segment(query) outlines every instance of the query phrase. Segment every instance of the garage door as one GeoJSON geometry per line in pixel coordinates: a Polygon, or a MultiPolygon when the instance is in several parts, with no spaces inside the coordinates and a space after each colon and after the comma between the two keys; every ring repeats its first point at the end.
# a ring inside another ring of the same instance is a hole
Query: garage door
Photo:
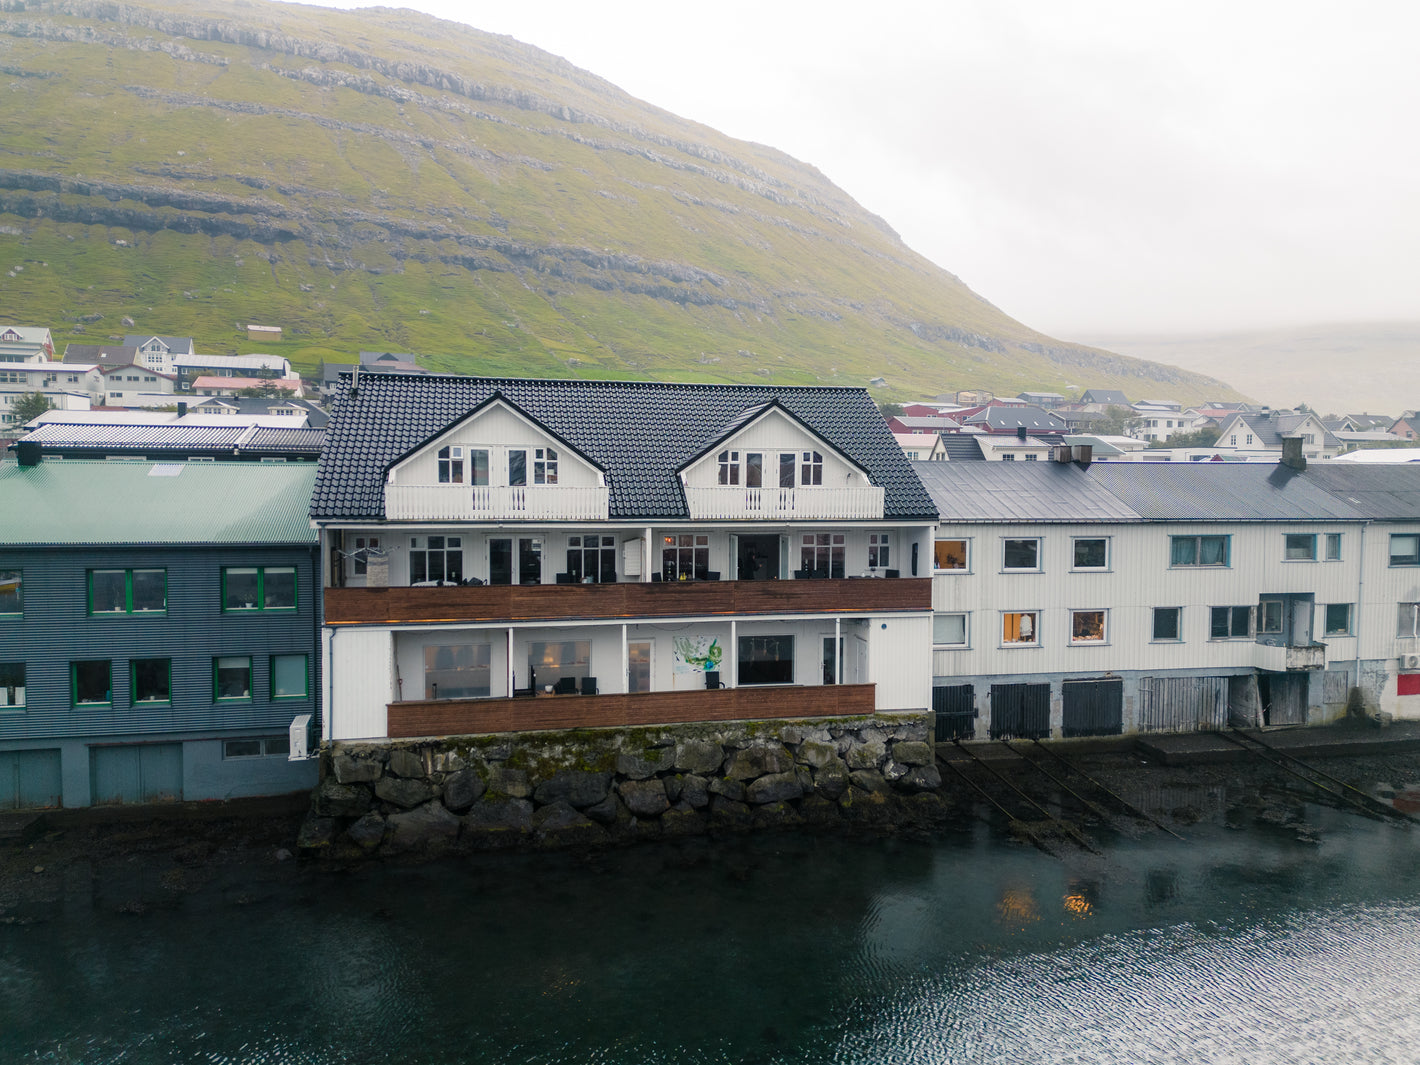
{"type": "Polygon", "coordinates": [[[1117,735],[1122,733],[1123,682],[1119,679],[1067,681],[1062,683],[1062,734],[1066,737],[1079,737],[1117,735]]]}
{"type": "Polygon", "coordinates": [[[1050,737],[1050,684],[1022,684],[998,684],[990,686],[991,713],[989,733],[992,739],[1011,738],[1035,739],[1050,737]]]}
{"type": "Polygon", "coordinates": [[[91,748],[91,800],[93,804],[148,803],[180,800],[182,796],[182,746],[178,744],[150,744],[91,748]]]}
{"type": "Polygon", "coordinates": [[[5,752],[0,752],[0,811],[57,807],[62,806],[61,758],[59,749],[43,749],[5,752]]]}

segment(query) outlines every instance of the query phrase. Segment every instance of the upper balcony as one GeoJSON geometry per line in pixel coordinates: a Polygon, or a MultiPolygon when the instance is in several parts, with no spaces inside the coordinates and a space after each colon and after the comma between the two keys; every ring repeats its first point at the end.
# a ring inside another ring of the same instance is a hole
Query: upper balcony
{"type": "Polygon", "coordinates": [[[690,517],[694,520],[792,520],[854,519],[882,520],[884,512],[884,489],[880,487],[794,487],[790,488],[726,486],[700,487],[686,486],[685,491],[690,517]]]}
{"type": "Polygon", "coordinates": [[[464,484],[385,484],[385,516],[390,520],[511,521],[606,521],[609,515],[609,491],[606,487],[536,486],[472,486],[464,484]]]}
{"type": "Polygon", "coordinates": [[[436,587],[325,588],[324,611],[326,624],[407,624],[545,620],[624,619],[630,620],[694,616],[741,616],[787,614],[860,614],[931,610],[931,578],[848,578],[842,579],[747,581],[691,581],[557,585],[500,585],[436,587]]]}

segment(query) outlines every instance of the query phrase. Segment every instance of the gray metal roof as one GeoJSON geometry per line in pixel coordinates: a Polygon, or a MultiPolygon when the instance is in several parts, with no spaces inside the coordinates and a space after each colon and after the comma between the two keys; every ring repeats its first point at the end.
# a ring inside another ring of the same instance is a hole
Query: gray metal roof
{"type": "Polygon", "coordinates": [[[874,484],[885,488],[885,518],[935,520],[935,507],[865,389],[598,381],[556,381],[361,372],[357,396],[343,390],[333,410],[310,513],[319,520],[383,520],[383,479],[390,462],[437,435],[498,393],[606,470],[612,519],[684,518],[689,515],[677,470],[708,447],[750,409],[777,399],[786,411],[865,469],[874,484]]]}
{"type": "Polygon", "coordinates": [[[0,543],[15,545],[79,544],[208,544],[225,543],[308,544],[317,539],[306,515],[316,471],[312,463],[168,463],[67,460],[22,467],[13,462],[0,463],[0,543]]]}
{"type": "Polygon", "coordinates": [[[974,433],[942,433],[941,438],[949,462],[976,461],[984,461],[984,455],[977,440],[978,434],[974,433]]]}
{"type": "Polygon", "coordinates": [[[1355,520],[1365,517],[1359,510],[1331,492],[1307,472],[1297,471],[1281,464],[1253,463],[1103,463],[1090,466],[1089,476],[1147,521],[1300,521],[1355,520]]]}
{"type": "Polygon", "coordinates": [[[1338,467],[1325,462],[1308,465],[1307,477],[1334,494],[1366,516],[1378,520],[1420,520],[1420,465],[1347,463],[1338,467]]]}
{"type": "Polygon", "coordinates": [[[938,507],[942,522],[1031,522],[1054,523],[1139,521],[1139,515],[1114,496],[1080,465],[1051,462],[948,462],[916,462],[912,465],[938,507]]]}
{"type": "Polygon", "coordinates": [[[265,428],[244,423],[217,426],[177,423],[155,424],[77,424],[47,422],[33,428],[23,439],[41,444],[45,451],[106,451],[111,453],[168,451],[178,453],[218,453],[238,451],[319,455],[325,430],[301,427],[265,428]]]}

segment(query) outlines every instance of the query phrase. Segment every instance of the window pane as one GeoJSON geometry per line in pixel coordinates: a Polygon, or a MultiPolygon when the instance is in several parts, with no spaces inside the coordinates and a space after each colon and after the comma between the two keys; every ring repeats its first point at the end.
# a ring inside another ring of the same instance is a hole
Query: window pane
{"type": "Polygon", "coordinates": [[[251,659],[245,656],[224,656],[216,659],[216,697],[220,699],[251,698],[251,659]]]}
{"type": "Polygon", "coordinates": [[[1315,560],[1315,537],[1310,534],[1285,534],[1285,558],[1289,560],[1315,560]]]}
{"type": "Polygon", "coordinates": [[[135,702],[170,702],[170,659],[144,659],[133,661],[133,698],[135,702]]]}
{"type": "Polygon", "coordinates": [[[1071,639],[1076,642],[1099,642],[1104,640],[1105,614],[1104,610],[1073,611],[1071,639]]]}
{"type": "Polygon", "coordinates": [[[531,686],[544,687],[572,678],[580,689],[582,680],[590,675],[590,641],[551,641],[531,643],[529,649],[529,682],[531,686]]]}
{"type": "Polygon", "coordinates": [[[1153,615],[1153,640],[1175,640],[1179,639],[1180,608],[1155,608],[1153,615]]]}
{"type": "Polygon", "coordinates": [[[262,752],[262,745],[259,739],[224,740],[224,757],[230,758],[247,757],[259,757],[262,752]]]}
{"type": "Polygon", "coordinates": [[[1022,612],[1003,614],[1003,643],[1034,644],[1037,640],[1037,619],[1034,612],[1022,612]]]}
{"type": "Polygon", "coordinates": [[[1107,550],[1107,539],[1077,539],[1074,544],[1074,567],[1079,568],[1088,568],[1101,569],[1106,566],[1107,550]]]}
{"type": "Polygon", "coordinates": [[[937,540],[934,544],[934,567],[939,570],[965,570],[967,565],[967,540],[937,540]]]}
{"type": "Polygon", "coordinates": [[[1277,600],[1263,600],[1261,606],[1259,623],[1260,631],[1264,633],[1280,633],[1282,629],[1282,602],[1277,600]]]}
{"type": "Polygon", "coordinates": [[[790,635],[771,635],[767,636],[741,636],[738,641],[738,677],[740,685],[763,684],[790,684],[794,682],[794,637],[790,635]]]}
{"type": "Polygon", "coordinates": [[[489,696],[491,689],[491,644],[428,646],[424,647],[425,669],[425,699],[457,699],[489,696]]]}
{"type": "Polygon", "coordinates": [[[1398,614],[1397,637],[1413,637],[1420,633],[1417,629],[1417,615],[1420,615],[1420,604],[1414,603],[1399,603],[1398,608],[1398,614]]]}
{"type": "Polygon", "coordinates": [[[1228,564],[1228,536],[1205,536],[1200,538],[1199,551],[1199,565],[1225,566],[1228,564]]]}
{"type": "Polygon", "coordinates": [[[1197,564],[1197,539],[1193,537],[1173,537],[1171,541],[1171,553],[1170,564],[1176,566],[1197,564]]]}
{"type": "Polygon", "coordinates": [[[281,735],[279,736],[267,737],[263,740],[264,752],[267,756],[288,756],[290,752],[290,746],[289,735],[281,735]]]}
{"type": "Polygon", "coordinates": [[[272,698],[291,698],[307,696],[307,659],[305,655],[278,655],[272,657],[272,698]]]}
{"type": "Polygon", "coordinates": [[[24,662],[5,663],[0,662],[0,709],[21,707],[25,706],[26,678],[26,667],[24,662]]]}
{"type": "Polygon", "coordinates": [[[166,609],[166,571],[161,569],[132,570],[133,594],[133,608],[134,612],[145,611],[162,611],[166,609]]]}
{"type": "Polygon", "coordinates": [[[96,613],[125,612],[127,608],[126,599],[126,572],[122,570],[96,570],[91,572],[91,612],[96,613]]]}
{"type": "Polygon", "coordinates": [[[1331,533],[1326,535],[1326,560],[1339,560],[1341,557],[1341,534],[1337,533],[1331,533]]]}
{"type": "Polygon", "coordinates": [[[1038,541],[1031,539],[1006,539],[1004,543],[1004,569],[1033,569],[1037,568],[1038,541]]]}
{"type": "Polygon", "coordinates": [[[268,609],[294,608],[296,604],[295,568],[269,568],[264,571],[264,607],[268,609]]]}
{"type": "Polygon", "coordinates": [[[1237,637],[1247,637],[1250,633],[1250,608],[1243,606],[1231,608],[1232,629],[1231,635],[1237,637]]]}
{"type": "Polygon", "coordinates": [[[1350,616],[1351,604],[1328,604],[1326,608],[1325,631],[1327,635],[1343,635],[1350,633],[1350,616]]]}
{"type": "Polygon", "coordinates": [[[18,570],[0,570],[0,613],[22,613],[23,597],[23,589],[22,572],[18,570]]]}
{"type": "Polygon", "coordinates": [[[759,453],[747,453],[746,458],[746,487],[761,487],[763,482],[763,455],[759,453]]]}
{"type": "Polygon", "coordinates": [[[510,451],[508,459],[509,465],[509,484],[513,486],[523,486],[527,484],[527,456],[525,451],[510,451]]]}
{"type": "Polygon", "coordinates": [[[936,615],[933,620],[933,644],[941,646],[964,645],[966,641],[966,615],[962,613],[936,615]]]}
{"type": "Polygon", "coordinates": [[[793,488],[795,484],[795,476],[796,462],[794,453],[781,453],[779,457],[779,488],[793,488]]]}
{"type": "Polygon", "coordinates": [[[1390,565],[1413,565],[1420,564],[1420,536],[1414,535],[1391,535],[1390,540],[1390,565]]]}
{"type": "Polygon", "coordinates": [[[107,660],[101,661],[83,661],[73,663],[74,698],[76,704],[107,704],[111,702],[111,663],[107,660]]]}
{"type": "Polygon", "coordinates": [[[471,468],[471,484],[478,486],[485,486],[489,484],[489,452],[485,449],[471,449],[469,453],[469,460],[471,468]]]}
{"type": "Polygon", "coordinates": [[[1225,607],[1213,607],[1210,613],[1210,638],[1227,638],[1230,633],[1230,609],[1225,607]]]}
{"type": "Polygon", "coordinates": [[[223,607],[227,610],[256,609],[258,604],[258,571],[254,568],[229,568],[224,571],[225,575],[225,590],[223,607]]]}

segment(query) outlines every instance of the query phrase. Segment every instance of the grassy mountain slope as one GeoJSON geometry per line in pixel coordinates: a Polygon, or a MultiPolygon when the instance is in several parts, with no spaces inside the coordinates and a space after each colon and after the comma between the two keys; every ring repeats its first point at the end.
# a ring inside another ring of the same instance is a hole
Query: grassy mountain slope
{"type": "Polygon", "coordinates": [[[1047,338],[1005,316],[954,277],[905,247],[892,230],[809,167],[768,147],[736,141],[650,106],[562,60],[512,40],[397,9],[344,12],[252,0],[110,3],[91,0],[0,0],[0,271],[0,321],[52,325],[59,343],[139,331],[196,336],[203,351],[246,351],[245,322],[283,326],[286,339],[274,348],[303,366],[369,349],[421,352],[437,367],[467,372],[573,376],[860,384],[881,375],[898,397],[978,385],[1004,392],[1078,384],[1190,399],[1229,392],[1215,380],[1047,338]]]}

